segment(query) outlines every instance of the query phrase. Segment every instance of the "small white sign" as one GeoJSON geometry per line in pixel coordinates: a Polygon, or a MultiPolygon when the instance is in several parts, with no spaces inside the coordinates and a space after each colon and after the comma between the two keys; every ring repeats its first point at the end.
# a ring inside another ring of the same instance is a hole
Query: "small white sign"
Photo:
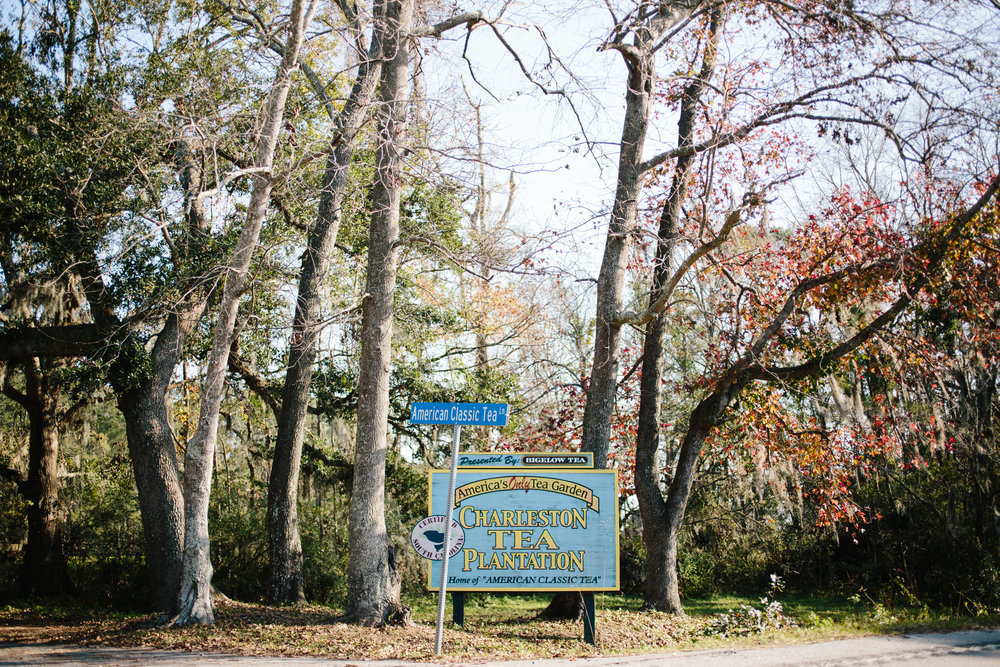
{"type": "MultiPolygon", "coordinates": [[[[443,559],[443,549],[445,537],[445,527],[446,517],[442,515],[431,515],[418,522],[411,531],[411,544],[416,552],[422,557],[426,559],[439,561],[443,559]]],[[[465,542],[464,530],[457,520],[451,519],[451,529],[449,558],[460,552],[465,542]]]]}

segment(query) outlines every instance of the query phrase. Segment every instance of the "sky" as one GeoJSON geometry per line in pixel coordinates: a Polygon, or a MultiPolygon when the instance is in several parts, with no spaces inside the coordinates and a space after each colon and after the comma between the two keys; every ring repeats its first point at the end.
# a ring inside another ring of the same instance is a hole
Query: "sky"
{"type": "MultiPolygon", "coordinates": [[[[601,7],[580,5],[570,14],[553,15],[543,6],[531,3],[508,10],[504,19],[515,25],[506,28],[503,35],[528,69],[540,77],[549,76],[544,86],[565,91],[566,95],[546,94],[523,74],[515,60],[489,27],[481,26],[472,31],[466,48],[464,27],[433,44],[424,65],[428,94],[451,112],[455,99],[470,99],[482,109],[488,160],[492,164],[491,179],[501,192],[506,190],[509,169],[514,169],[516,186],[514,224],[529,233],[562,232],[571,236],[574,255],[571,262],[582,277],[597,277],[607,221],[606,211],[613,196],[617,150],[624,109],[624,67],[617,53],[596,51],[608,19],[596,11],[601,7]],[[561,62],[545,68],[549,60],[540,30],[561,62]]],[[[462,115],[470,142],[474,140],[471,110],[462,115]]],[[[505,202],[501,193],[494,200],[498,208],[505,202]]],[[[461,121],[456,129],[463,132],[461,121]]]]}

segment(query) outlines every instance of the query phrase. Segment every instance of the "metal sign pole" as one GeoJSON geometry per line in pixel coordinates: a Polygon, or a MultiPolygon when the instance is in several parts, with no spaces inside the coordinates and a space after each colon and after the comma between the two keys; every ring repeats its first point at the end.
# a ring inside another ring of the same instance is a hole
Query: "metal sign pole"
{"type": "Polygon", "coordinates": [[[444,532],[444,542],[441,569],[437,623],[435,643],[435,655],[442,655],[443,630],[445,611],[447,576],[451,543],[452,521],[454,503],[453,499],[455,492],[461,425],[455,423],[448,492],[446,498],[447,508],[444,532]]]}

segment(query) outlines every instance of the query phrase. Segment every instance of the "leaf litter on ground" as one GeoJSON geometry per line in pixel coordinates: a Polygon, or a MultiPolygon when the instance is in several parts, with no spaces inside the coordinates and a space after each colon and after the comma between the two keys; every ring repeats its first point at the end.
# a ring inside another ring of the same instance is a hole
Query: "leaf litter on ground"
{"type": "Polygon", "coordinates": [[[824,623],[820,633],[805,627],[784,628],[750,636],[718,637],[705,634],[719,614],[683,616],[640,610],[632,601],[608,596],[598,610],[596,647],[582,642],[582,622],[536,620],[547,599],[542,595],[536,600],[513,599],[508,605],[501,600],[466,607],[466,626],[457,629],[446,623],[443,656],[434,656],[435,616],[426,608],[415,610],[416,623],[403,627],[368,628],[340,623],[338,610],[318,605],[276,607],[225,600],[216,605],[216,625],[208,627],[165,628],[157,624],[156,614],[129,615],[79,607],[54,608],[9,606],[0,609],[0,626],[7,642],[52,642],[265,656],[314,656],[345,660],[394,660],[448,662],[472,662],[642,653],[728,646],[751,646],[827,639],[876,631],[856,618],[850,622],[824,623]]]}

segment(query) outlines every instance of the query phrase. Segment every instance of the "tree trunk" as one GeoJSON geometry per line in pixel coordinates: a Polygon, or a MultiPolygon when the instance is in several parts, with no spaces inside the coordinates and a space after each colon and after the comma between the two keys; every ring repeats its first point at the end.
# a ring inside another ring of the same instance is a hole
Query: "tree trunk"
{"type": "MultiPolygon", "coordinates": [[[[652,540],[656,552],[657,562],[652,560],[653,554],[649,554],[645,606],[683,615],[680,599],[677,566],[678,541],[686,510],[689,501],[702,448],[709,432],[719,421],[726,408],[737,398],[747,384],[743,380],[736,383],[724,382],[698,404],[691,414],[688,430],[682,443],[675,471],[667,493],[666,502],[656,507],[664,514],[652,517],[662,521],[659,535],[652,540]],[[656,589],[649,581],[650,577],[656,579],[656,589]]],[[[644,536],[648,529],[644,525],[644,536]]]]}
{"type": "Polygon", "coordinates": [[[291,11],[287,44],[270,94],[258,145],[254,166],[263,170],[255,174],[246,219],[227,269],[205,380],[197,429],[186,449],[184,473],[184,543],[179,588],[171,625],[214,624],[211,589],[210,541],[208,531],[208,512],[219,415],[239,301],[244,291],[252,256],[257,243],[269,201],[273,179],[271,170],[286,101],[298,55],[310,17],[307,0],[294,0],[291,11]]]}
{"type": "Polygon", "coordinates": [[[268,521],[270,568],[266,598],[272,603],[305,601],[302,554],[297,515],[298,479],[312,374],[316,354],[322,286],[329,273],[330,262],[342,215],[342,206],[357,135],[370,107],[381,69],[380,41],[375,37],[369,50],[369,59],[360,65],[358,76],[343,110],[336,118],[338,130],[331,143],[335,148],[327,161],[317,218],[309,237],[308,246],[303,257],[292,333],[268,493],[268,521]]]}
{"type": "Polygon", "coordinates": [[[384,31],[385,53],[393,56],[383,66],[381,75],[378,141],[370,232],[365,303],[362,322],[356,455],[349,521],[348,599],[345,620],[366,625],[379,625],[409,621],[409,609],[400,603],[400,578],[393,546],[386,530],[384,504],[394,293],[398,257],[399,207],[402,181],[401,166],[404,144],[409,56],[408,34],[412,24],[413,0],[390,0],[387,4],[384,24],[376,28],[384,31]]]}
{"type": "Polygon", "coordinates": [[[584,413],[581,450],[594,453],[595,468],[606,468],[610,443],[611,424],[614,413],[621,351],[621,324],[619,317],[623,307],[625,271],[628,251],[635,228],[638,198],[642,186],[640,166],[651,106],[653,59],[647,34],[637,34],[634,45],[624,52],[629,74],[626,96],[626,110],[621,140],[616,192],[597,287],[596,323],[593,365],[584,413]]]}
{"type": "Polygon", "coordinates": [[[60,416],[61,389],[48,375],[37,358],[23,364],[26,383],[26,406],[29,416],[30,429],[29,442],[29,464],[26,489],[28,528],[26,549],[24,554],[22,588],[25,592],[44,595],[57,595],[66,591],[67,577],[61,539],[61,518],[58,476],[59,436],[58,423],[60,416]]]}
{"type": "MultiPolygon", "coordinates": [[[[640,394],[634,479],[642,524],[643,537],[647,550],[647,569],[644,607],[683,613],[679,605],[662,599],[663,592],[669,586],[666,561],[671,558],[667,539],[669,519],[660,489],[660,470],[657,464],[662,400],[661,383],[665,361],[664,345],[667,316],[665,312],[659,314],[648,324],[644,340],[640,385],[640,394]]],[[[653,279],[652,302],[670,278],[677,227],[689,172],[690,158],[682,158],[678,163],[671,192],[661,217],[659,240],[653,279]]],[[[676,553],[671,557],[676,561],[676,553]]]]}
{"type": "Polygon", "coordinates": [[[668,538],[670,520],[660,487],[660,469],[657,462],[660,438],[659,427],[662,399],[660,384],[664,365],[664,337],[666,314],[662,313],[648,324],[644,340],[634,479],[638,504],[642,521],[642,534],[647,553],[646,576],[644,586],[644,607],[683,614],[678,598],[675,603],[664,595],[670,588],[670,577],[676,578],[667,562],[676,563],[676,553],[670,555],[670,543],[677,544],[668,538]]]}
{"type": "Polygon", "coordinates": [[[559,620],[578,621],[582,620],[585,612],[585,605],[582,593],[578,591],[567,591],[556,594],[544,610],[540,611],[537,617],[544,620],[559,620]]]}
{"type": "MultiPolygon", "coordinates": [[[[641,371],[635,470],[636,494],[642,520],[643,536],[647,552],[647,566],[644,607],[683,614],[679,599],[676,568],[677,536],[680,524],[667,510],[660,488],[660,472],[656,457],[659,449],[662,399],[661,384],[665,363],[665,335],[668,315],[664,310],[648,323],[645,333],[641,371]]],[[[663,297],[664,290],[668,290],[674,270],[673,259],[682,209],[696,157],[694,152],[677,159],[669,193],[661,214],[650,296],[651,303],[663,297]]],[[[715,48],[722,30],[723,18],[720,10],[714,10],[711,26],[711,39],[706,46],[700,73],[684,90],[678,122],[678,148],[692,147],[698,102],[710,79],[715,63],[715,48]]]]}
{"type": "Polygon", "coordinates": [[[158,335],[151,353],[152,374],[140,387],[119,394],[118,405],[125,419],[126,433],[137,490],[144,533],[147,564],[151,575],[152,603],[157,610],[166,612],[172,609],[179,585],[184,534],[184,502],[181,490],[176,453],[166,403],[166,395],[173,372],[181,355],[186,338],[201,319],[208,299],[203,290],[194,290],[188,302],[179,306],[176,313],[169,316],[158,335]]]}
{"type": "Polygon", "coordinates": [[[183,504],[174,443],[171,436],[164,395],[146,384],[143,388],[120,395],[118,405],[125,419],[126,434],[136,486],[145,540],[146,564],[151,576],[151,602],[157,611],[166,611],[171,609],[179,583],[183,537],[183,504]]]}
{"type": "MultiPolygon", "coordinates": [[[[610,445],[611,425],[614,414],[621,352],[621,324],[619,317],[623,308],[625,273],[628,253],[636,223],[638,199],[642,184],[640,167],[651,106],[653,59],[648,32],[643,31],[635,35],[634,45],[622,51],[629,73],[626,95],[626,109],[621,138],[616,192],[597,287],[596,325],[593,363],[583,418],[581,451],[593,452],[595,468],[606,469],[610,445]]],[[[559,593],[539,616],[545,618],[579,619],[583,613],[583,598],[575,593],[559,593]]]]}

